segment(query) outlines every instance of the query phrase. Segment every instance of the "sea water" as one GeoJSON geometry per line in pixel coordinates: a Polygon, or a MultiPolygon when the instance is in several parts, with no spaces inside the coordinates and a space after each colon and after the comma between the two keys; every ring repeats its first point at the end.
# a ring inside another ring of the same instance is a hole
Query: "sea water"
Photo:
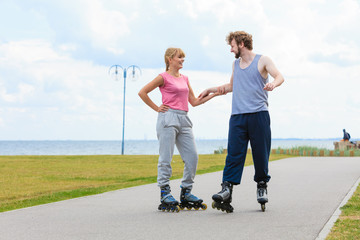
{"type": "MultiPolygon", "coordinates": [[[[0,155],[117,155],[122,153],[122,146],[121,141],[56,141],[50,140],[48,141],[0,141],[0,155]]],[[[300,146],[309,146],[321,148],[334,149],[333,141],[339,141],[336,139],[272,139],[272,148],[290,148],[300,146]]],[[[129,155],[157,155],[159,150],[158,140],[126,140],[124,146],[124,154],[129,155]]],[[[222,139],[208,140],[200,139],[196,141],[196,146],[199,154],[213,154],[214,150],[225,149],[227,148],[227,139],[222,139]]],[[[179,154],[175,146],[175,150],[174,154],[179,154]]]]}

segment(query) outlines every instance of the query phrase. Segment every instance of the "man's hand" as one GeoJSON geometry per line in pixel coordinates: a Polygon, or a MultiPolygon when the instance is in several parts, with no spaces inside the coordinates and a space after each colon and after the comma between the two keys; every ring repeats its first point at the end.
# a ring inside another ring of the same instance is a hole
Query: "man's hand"
{"type": "Polygon", "coordinates": [[[227,93],[226,90],[225,85],[217,87],[217,93],[220,93],[217,95],[225,95],[227,93]]]}
{"type": "Polygon", "coordinates": [[[271,91],[275,88],[275,84],[271,82],[272,83],[268,82],[270,83],[267,83],[263,89],[267,91],[271,91]]]}

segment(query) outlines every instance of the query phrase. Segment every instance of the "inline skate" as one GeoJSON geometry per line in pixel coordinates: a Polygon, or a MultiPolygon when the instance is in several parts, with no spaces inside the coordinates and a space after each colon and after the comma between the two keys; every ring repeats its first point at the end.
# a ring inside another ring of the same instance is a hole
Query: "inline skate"
{"type": "Polygon", "coordinates": [[[161,195],[160,199],[161,203],[158,207],[158,210],[165,211],[170,212],[168,211],[175,212],[179,212],[180,210],[179,206],[177,205],[179,204],[170,193],[171,192],[169,184],[165,186],[161,187],[161,195]]]}
{"type": "Polygon", "coordinates": [[[186,207],[189,211],[190,210],[193,208],[196,210],[202,209],[205,210],[207,209],[207,205],[201,202],[204,200],[200,199],[191,193],[191,189],[189,188],[183,188],[181,185],[180,204],[179,206],[181,210],[184,210],[186,207]]]}
{"type": "Polygon", "coordinates": [[[234,209],[230,204],[232,200],[232,196],[233,184],[229,182],[226,181],[221,184],[222,188],[222,190],[218,193],[213,195],[212,198],[214,201],[212,204],[212,208],[219,210],[225,211],[228,213],[234,212],[233,211],[234,209]]]}
{"type": "Polygon", "coordinates": [[[264,213],[265,209],[265,203],[269,202],[268,201],[267,190],[267,183],[263,181],[259,181],[257,185],[257,200],[261,205],[261,209],[264,213]]]}

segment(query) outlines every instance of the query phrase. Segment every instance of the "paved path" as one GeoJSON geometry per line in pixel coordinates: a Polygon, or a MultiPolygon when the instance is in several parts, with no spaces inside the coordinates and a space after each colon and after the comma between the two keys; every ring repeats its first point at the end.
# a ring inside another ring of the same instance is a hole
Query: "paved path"
{"type": "MultiPolygon", "coordinates": [[[[261,212],[260,206],[256,201],[256,184],[252,180],[254,171],[252,166],[244,168],[243,183],[234,187],[233,204],[235,210],[231,215],[211,208],[211,195],[219,191],[222,172],[200,175],[196,177],[193,193],[204,199],[208,206],[207,211],[180,211],[180,213],[170,213],[158,211],[159,191],[156,184],[146,185],[112,192],[13,211],[0,213],[0,239],[24,239],[33,240],[52,239],[84,239],[88,240],[97,239],[253,239],[283,240],[296,239],[306,240],[316,238],[323,227],[360,176],[360,158],[329,158],[302,157],[281,160],[270,163],[270,172],[272,176],[268,189],[269,193],[269,201],[266,212],[261,212]]],[[[174,196],[178,199],[180,180],[174,180],[171,184],[174,196]]]]}

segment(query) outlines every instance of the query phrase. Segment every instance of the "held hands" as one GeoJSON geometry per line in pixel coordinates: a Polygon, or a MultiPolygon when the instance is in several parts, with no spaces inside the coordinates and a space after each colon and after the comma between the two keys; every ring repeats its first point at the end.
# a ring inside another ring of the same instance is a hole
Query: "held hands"
{"type": "Polygon", "coordinates": [[[210,92],[209,89],[207,89],[203,91],[198,97],[200,99],[201,99],[209,95],[210,92]]]}
{"type": "Polygon", "coordinates": [[[217,95],[223,95],[227,94],[225,87],[226,86],[221,86],[217,87],[217,92],[215,92],[219,94],[217,95]]]}
{"type": "Polygon", "coordinates": [[[222,93],[218,91],[216,92],[215,92],[212,94],[210,95],[215,97],[216,96],[222,95],[225,95],[227,93],[222,93]]]}
{"type": "Polygon", "coordinates": [[[225,87],[223,86],[219,86],[221,87],[218,87],[214,89],[207,89],[202,92],[198,97],[200,99],[202,99],[206,97],[211,93],[213,93],[214,96],[217,96],[226,94],[225,87]]]}

